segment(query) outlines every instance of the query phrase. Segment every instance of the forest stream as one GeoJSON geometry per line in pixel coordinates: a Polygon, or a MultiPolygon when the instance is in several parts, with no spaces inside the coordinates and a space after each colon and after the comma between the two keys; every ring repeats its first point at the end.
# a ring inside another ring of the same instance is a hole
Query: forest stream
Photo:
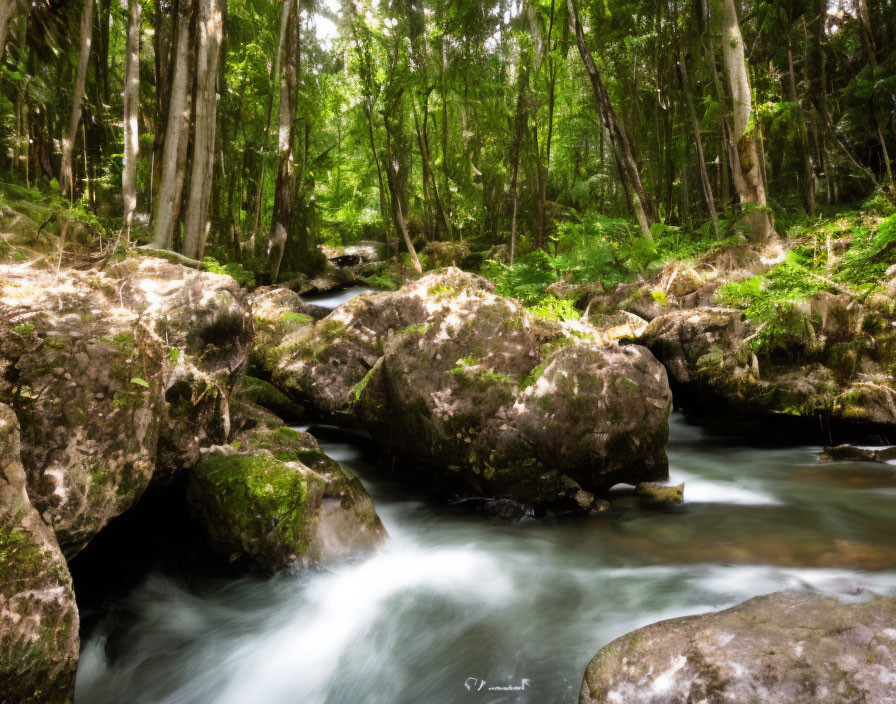
{"type": "Polygon", "coordinates": [[[818,464],[818,447],[763,449],[712,436],[674,414],[669,448],[672,480],[687,483],[684,510],[647,514],[621,498],[609,512],[581,519],[500,523],[427,504],[373,469],[376,454],[368,445],[317,427],[323,450],[363,478],[391,537],[384,548],[369,558],[327,571],[262,580],[243,578],[205,584],[199,595],[171,576],[154,573],[125,599],[135,618],[117,638],[124,645],[113,663],[103,655],[107,631],[100,625],[83,645],[76,695],[77,704],[152,703],[401,704],[474,701],[544,703],[576,702],[583,669],[596,650],[621,634],[657,620],[727,607],[752,596],[787,588],[813,589],[844,596],[866,590],[896,595],[896,574],[890,517],[896,507],[892,465],[818,464]],[[836,566],[838,551],[857,547],[874,572],[836,566]]]}
{"type": "MultiPolygon", "coordinates": [[[[628,631],[662,619],[720,609],[756,595],[788,588],[816,590],[849,599],[868,591],[896,595],[896,562],[891,519],[896,506],[893,464],[821,463],[817,446],[757,446],[692,425],[678,411],[672,416],[669,450],[671,482],[685,482],[685,505],[678,510],[644,512],[621,490],[609,511],[586,517],[497,522],[450,507],[438,507],[389,477],[378,464],[379,452],[368,439],[325,426],[311,426],[325,452],[363,480],[391,537],[383,548],[367,558],[324,571],[259,578],[211,578],[198,585],[168,571],[154,571],[117,606],[130,617],[100,619],[83,643],[76,693],[76,704],[133,703],[398,704],[466,702],[553,704],[576,701],[584,667],[597,649],[628,631]],[[108,640],[115,641],[114,658],[106,656],[108,640]]],[[[348,291],[323,305],[336,305],[357,291],[348,291]]]]}

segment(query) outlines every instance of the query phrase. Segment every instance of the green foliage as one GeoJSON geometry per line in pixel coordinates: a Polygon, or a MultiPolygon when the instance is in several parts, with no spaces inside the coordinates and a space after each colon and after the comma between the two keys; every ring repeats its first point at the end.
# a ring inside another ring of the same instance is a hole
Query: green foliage
{"type": "Polygon", "coordinates": [[[376,289],[388,291],[394,291],[398,289],[398,284],[390,276],[383,274],[373,274],[365,279],[365,282],[376,289]]]}
{"type": "Polygon", "coordinates": [[[812,322],[800,309],[800,303],[812,297],[822,289],[824,284],[799,262],[797,256],[791,254],[784,262],[773,269],[768,274],[753,277],[742,282],[730,283],[720,288],[716,293],[717,300],[724,304],[744,309],[745,315],[761,328],[750,343],[754,350],[768,353],[778,350],[786,352],[791,345],[801,346],[807,336],[813,335],[812,322]]]}
{"type": "Polygon", "coordinates": [[[235,262],[231,262],[223,264],[211,257],[205,257],[202,265],[202,269],[211,273],[229,275],[238,282],[241,286],[251,288],[255,286],[255,278],[254,273],[243,268],[242,264],[235,262]]]}
{"type": "Polygon", "coordinates": [[[844,256],[836,279],[855,284],[872,284],[881,278],[890,266],[896,262],[896,213],[883,220],[878,224],[876,229],[860,228],[855,232],[852,244],[844,256]]]}
{"type": "Polygon", "coordinates": [[[568,321],[580,319],[581,315],[574,305],[573,301],[566,299],[559,299],[553,296],[546,296],[538,303],[529,307],[529,310],[537,317],[548,320],[559,321],[568,321]]]}
{"type": "Polygon", "coordinates": [[[561,278],[560,271],[553,257],[541,250],[537,250],[518,259],[513,266],[493,259],[487,260],[482,265],[482,274],[494,282],[498,294],[515,298],[527,305],[535,305],[545,297],[548,286],[561,278]]]}

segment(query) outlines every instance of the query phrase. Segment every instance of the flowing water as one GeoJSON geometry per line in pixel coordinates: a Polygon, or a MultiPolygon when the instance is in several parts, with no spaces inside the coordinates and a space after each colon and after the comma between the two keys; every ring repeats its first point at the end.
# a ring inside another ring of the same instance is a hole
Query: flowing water
{"type": "Polygon", "coordinates": [[[100,623],[84,642],[75,703],[358,704],[434,704],[460,702],[552,704],[575,702],[584,667],[597,650],[616,636],[653,621],[730,606],[749,597],[784,588],[814,589],[851,598],[865,590],[896,595],[896,540],[891,526],[896,507],[896,466],[818,462],[816,447],[761,448],[710,435],[674,414],[669,449],[672,481],[686,481],[686,506],[670,512],[643,512],[627,496],[619,496],[610,511],[583,518],[501,523],[433,505],[374,470],[375,451],[359,440],[318,430],[325,451],[363,478],[391,536],[385,547],[369,558],[321,572],[272,578],[210,579],[199,585],[169,572],[154,572],[123,600],[131,618],[100,623]]]}

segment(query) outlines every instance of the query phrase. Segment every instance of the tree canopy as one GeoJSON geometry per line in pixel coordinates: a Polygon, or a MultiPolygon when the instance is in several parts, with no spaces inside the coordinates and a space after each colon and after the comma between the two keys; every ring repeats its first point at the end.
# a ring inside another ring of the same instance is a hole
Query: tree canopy
{"type": "Polygon", "coordinates": [[[419,269],[417,251],[431,242],[467,242],[475,250],[514,259],[536,250],[555,251],[565,236],[585,236],[618,220],[632,221],[617,236],[648,239],[669,228],[720,239],[739,226],[756,241],[775,237],[775,210],[807,211],[865,196],[877,187],[893,189],[892,156],[896,143],[896,4],[889,0],[472,0],[464,3],[445,0],[127,0],[0,0],[0,170],[7,180],[51,189],[114,223],[124,241],[152,243],[194,257],[239,262],[271,281],[322,266],[316,245],[381,240],[419,269]]]}

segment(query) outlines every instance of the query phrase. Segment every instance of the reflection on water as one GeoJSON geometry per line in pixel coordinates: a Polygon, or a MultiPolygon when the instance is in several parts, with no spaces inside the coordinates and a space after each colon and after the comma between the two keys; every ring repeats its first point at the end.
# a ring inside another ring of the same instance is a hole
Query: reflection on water
{"type": "Polygon", "coordinates": [[[370,459],[356,443],[322,442],[325,450],[365,479],[391,536],[387,546],[367,559],[324,572],[263,580],[246,578],[207,584],[198,592],[171,575],[154,574],[126,599],[132,619],[98,629],[83,646],[76,704],[104,702],[343,704],[408,704],[454,702],[553,704],[576,701],[580,678],[590,657],[610,639],[655,620],[725,607],[754,595],[784,588],[815,589],[846,596],[865,590],[896,594],[896,556],[890,520],[896,507],[893,466],[818,463],[817,448],[759,449],[712,438],[675,415],[669,449],[673,481],[686,480],[686,507],[665,513],[644,513],[623,497],[610,512],[585,518],[506,524],[436,508],[370,471],[370,459]]]}

